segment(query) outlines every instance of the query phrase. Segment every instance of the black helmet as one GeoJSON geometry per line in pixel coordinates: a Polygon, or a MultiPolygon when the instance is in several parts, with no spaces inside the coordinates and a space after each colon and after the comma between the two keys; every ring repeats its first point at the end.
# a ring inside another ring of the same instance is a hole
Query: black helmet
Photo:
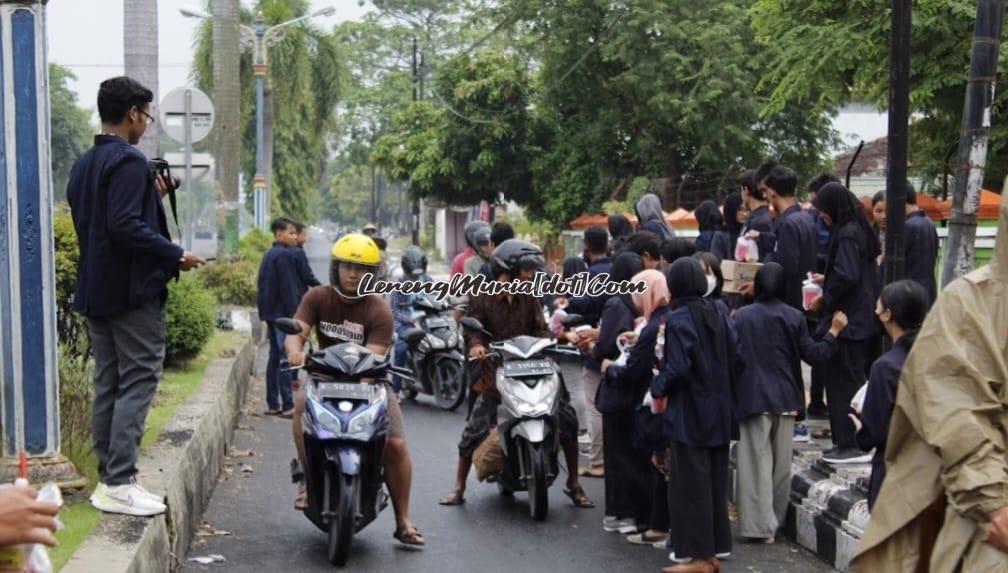
{"type": "Polygon", "coordinates": [[[401,265],[404,272],[407,277],[412,278],[420,276],[427,271],[428,262],[427,258],[423,250],[418,246],[414,245],[407,248],[404,252],[401,259],[401,265]]]}
{"type": "Polygon", "coordinates": [[[492,276],[495,280],[502,274],[507,274],[513,279],[517,276],[520,269],[541,269],[546,265],[542,250],[533,243],[519,239],[510,239],[503,242],[495,248],[490,258],[490,268],[492,276]]]}
{"type": "Polygon", "coordinates": [[[487,235],[489,235],[490,226],[485,222],[480,220],[476,220],[465,225],[464,230],[465,239],[468,246],[474,249],[477,249],[477,244],[475,235],[478,230],[485,228],[487,231],[487,235]]]}

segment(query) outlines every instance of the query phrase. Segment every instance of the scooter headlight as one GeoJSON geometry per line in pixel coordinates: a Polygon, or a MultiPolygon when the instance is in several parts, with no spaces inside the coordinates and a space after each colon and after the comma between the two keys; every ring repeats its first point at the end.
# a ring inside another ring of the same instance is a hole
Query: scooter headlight
{"type": "Polygon", "coordinates": [[[444,340],[437,336],[433,335],[429,335],[428,338],[431,348],[437,350],[444,349],[446,345],[444,340]]]}
{"type": "Polygon", "coordinates": [[[326,430],[334,434],[342,434],[342,429],[339,418],[327,409],[322,402],[310,401],[316,419],[320,426],[326,430]]]}
{"type": "Polygon", "coordinates": [[[558,377],[554,375],[538,378],[538,383],[530,387],[519,379],[503,378],[505,387],[502,395],[514,405],[514,409],[523,416],[541,416],[549,413],[554,403],[558,384],[558,377]]]}
{"type": "Polygon", "coordinates": [[[459,335],[457,331],[453,331],[449,336],[447,344],[448,347],[453,347],[458,345],[460,341],[459,335]]]}
{"type": "Polygon", "coordinates": [[[383,409],[384,399],[387,393],[383,385],[372,399],[370,406],[351,420],[348,427],[345,437],[353,440],[368,441],[374,432],[373,424],[383,409]]]}

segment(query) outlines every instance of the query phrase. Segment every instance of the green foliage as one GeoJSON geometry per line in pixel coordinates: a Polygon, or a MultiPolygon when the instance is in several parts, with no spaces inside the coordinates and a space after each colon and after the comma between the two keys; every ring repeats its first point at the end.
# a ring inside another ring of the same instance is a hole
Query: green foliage
{"type": "Polygon", "coordinates": [[[633,205],[628,201],[605,201],[602,206],[602,212],[607,215],[624,214],[633,213],[633,205]]]}
{"type": "MultiPolygon", "coordinates": [[[[322,185],[329,138],[335,131],[334,114],[346,75],[343,54],[333,34],[325,33],[307,23],[284,28],[284,38],[269,49],[269,68],[268,87],[272,99],[273,153],[271,186],[274,213],[310,223],[315,220],[309,206],[322,185]]],[[[242,151],[241,162],[250,197],[256,157],[255,98],[255,81],[251,64],[251,51],[244,51],[241,58],[240,77],[242,87],[241,116],[242,151]]],[[[268,26],[306,15],[310,4],[305,0],[260,0],[252,10],[241,9],[241,22],[250,26],[254,10],[262,10],[268,26]]],[[[192,75],[197,85],[205,90],[212,90],[212,24],[207,20],[197,31],[192,75]]]]}
{"type": "Polygon", "coordinates": [[[215,296],[218,303],[227,305],[250,306],[255,306],[257,302],[257,277],[258,267],[256,263],[245,260],[215,263],[209,264],[199,269],[197,276],[204,287],[208,289],[215,296]]]}
{"type": "Polygon", "coordinates": [[[185,273],[179,281],[171,281],[168,286],[168,294],[166,324],[167,339],[166,344],[166,362],[173,363],[190,358],[198,354],[213,333],[214,328],[216,305],[213,294],[202,285],[198,278],[185,273]]]}
{"type": "Polygon", "coordinates": [[[268,232],[258,228],[254,228],[240,239],[239,244],[239,259],[258,265],[262,257],[272,246],[274,242],[274,236],[268,232]]]}
{"type": "Polygon", "coordinates": [[[75,356],[87,356],[90,349],[86,318],[75,311],[72,304],[77,278],[77,269],[79,253],[75,229],[69,210],[65,204],[56,208],[53,215],[55,283],[56,293],[57,329],[58,338],[63,346],[63,353],[75,356]]]}
{"type": "MultiPolygon", "coordinates": [[[[772,94],[765,107],[765,113],[775,113],[797,103],[812,105],[831,112],[846,102],[865,102],[882,109],[886,108],[889,85],[889,42],[890,18],[889,3],[882,0],[861,0],[839,3],[822,0],[757,0],[750,12],[759,42],[774,47],[767,71],[759,84],[772,94]]],[[[942,172],[944,156],[958,141],[969,63],[973,24],[976,17],[976,2],[965,0],[921,0],[914,3],[911,45],[910,107],[913,117],[910,129],[911,170],[928,181],[942,172]]],[[[987,185],[998,189],[1008,170],[1008,126],[1002,118],[1007,96],[1000,88],[996,93],[985,181],[987,185]]],[[[1001,46],[998,75],[1002,78],[1008,69],[1008,47],[1001,46]]]]}
{"type": "Polygon", "coordinates": [[[59,201],[65,199],[66,187],[70,170],[74,162],[90,145],[93,132],[89,111],[78,106],[77,94],[68,87],[68,80],[76,80],[76,76],[67,68],[54,63],[49,63],[49,87],[51,130],[51,163],[53,175],[53,184],[54,200],[59,201]]]}
{"type": "Polygon", "coordinates": [[[436,76],[434,91],[436,98],[443,102],[440,107],[430,102],[415,103],[394,119],[394,134],[381,137],[376,146],[372,159],[394,178],[411,180],[413,193],[423,197],[433,197],[450,204],[467,205],[485,200],[493,202],[502,197],[521,202],[530,200],[530,156],[528,150],[530,134],[529,91],[524,64],[514,56],[490,52],[471,57],[463,56],[453,60],[436,76]],[[485,110],[498,110],[505,113],[489,117],[485,110]]]}
{"type": "Polygon", "coordinates": [[[545,220],[535,220],[520,216],[508,215],[500,219],[511,224],[517,236],[522,237],[527,237],[533,242],[540,245],[544,245],[550,243],[555,240],[559,231],[557,227],[545,220]]]}

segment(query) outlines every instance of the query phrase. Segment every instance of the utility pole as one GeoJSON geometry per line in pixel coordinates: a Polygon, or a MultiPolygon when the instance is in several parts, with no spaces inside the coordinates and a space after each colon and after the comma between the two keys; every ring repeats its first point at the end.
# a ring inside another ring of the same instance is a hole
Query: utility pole
{"type": "Polygon", "coordinates": [[[977,4],[977,17],[975,22],[968,82],[966,91],[951,215],[949,223],[949,235],[945,252],[941,283],[943,287],[958,277],[971,272],[974,261],[974,245],[980,196],[984,175],[993,102],[1005,0],[979,0],[977,4]]]}
{"type": "Polygon", "coordinates": [[[891,10],[890,62],[889,108],[887,150],[886,214],[887,220],[884,266],[884,280],[886,284],[902,279],[905,273],[904,234],[906,207],[908,144],[911,8],[911,0],[892,0],[891,10]]]}
{"type": "MultiPolygon", "coordinates": [[[[422,89],[422,79],[418,69],[418,49],[416,37],[414,35],[412,43],[413,102],[423,98],[422,89]],[[418,85],[420,88],[419,99],[418,96],[418,85]]],[[[412,186],[410,186],[410,190],[412,197],[412,245],[419,245],[420,211],[419,200],[413,192],[412,186]]]]}

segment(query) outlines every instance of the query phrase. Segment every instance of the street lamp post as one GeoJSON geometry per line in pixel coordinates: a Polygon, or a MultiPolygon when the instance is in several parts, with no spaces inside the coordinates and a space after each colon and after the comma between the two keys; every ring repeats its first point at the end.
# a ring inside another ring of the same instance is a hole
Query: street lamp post
{"type": "MultiPolygon", "coordinates": [[[[252,27],[241,25],[241,45],[243,49],[251,48],[253,55],[253,69],[256,80],[256,172],[253,179],[254,197],[254,223],[257,228],[267,229],[271,199],[266,185],[264,147],[264,84],[268,69],[268,48],[281,41],[284,36],[284,28],[315,17],[334,15],[336,11],[334,7],[328,7],[310,14],[281,23],[267,28],[264,14],[260,11],[255,14],[252,27]]],[[[213,17],[202,10],[184,6],[180,11],[184,16],[208,19],[213,17]]]]}

